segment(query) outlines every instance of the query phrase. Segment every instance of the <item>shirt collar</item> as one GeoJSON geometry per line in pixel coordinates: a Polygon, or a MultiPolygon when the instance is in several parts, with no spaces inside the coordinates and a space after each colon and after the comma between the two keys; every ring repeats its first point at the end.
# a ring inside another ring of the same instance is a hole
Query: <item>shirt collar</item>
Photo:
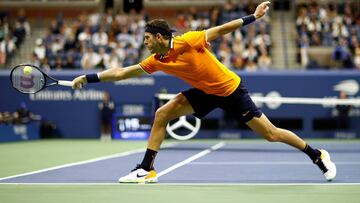
{"type": "Polygon", "coordinates": [[[161,60],[162,60],[168,57],[169,56],[169,52],[173,50],[174,48],[174,37],[172,36],[169,41],[169,49],[165,55],[157,54],[155,56],[156,59],[161,60]]]}

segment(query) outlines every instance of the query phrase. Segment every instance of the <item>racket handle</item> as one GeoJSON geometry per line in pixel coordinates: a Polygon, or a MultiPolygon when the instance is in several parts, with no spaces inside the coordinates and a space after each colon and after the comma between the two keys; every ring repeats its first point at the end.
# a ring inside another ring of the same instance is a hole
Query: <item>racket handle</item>
{"type": "Polygon", "coordinates": [[[64,86],[71,87],[73,86],[73,82],[72,81],[68,81],[60,80],[58,81],[58,85],[64,86]]]}

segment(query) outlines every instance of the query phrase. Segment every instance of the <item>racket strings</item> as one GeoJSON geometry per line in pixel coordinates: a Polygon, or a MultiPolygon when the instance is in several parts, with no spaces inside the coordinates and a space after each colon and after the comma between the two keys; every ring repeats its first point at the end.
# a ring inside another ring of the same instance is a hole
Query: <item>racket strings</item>
{"type": "Polygon", "coordinates": [[[38,69],[34,68],[33,68],[31,73],[27,73],[27,74],[23,71],[24,67],[23,66],[19,66],[13,70],[11,80],[12,78],[12,83],[15,88],[21,92],[28,93],[35,93],[42,89],[44,87],[45,83],[45,79],[43,75],[38,69]]]}

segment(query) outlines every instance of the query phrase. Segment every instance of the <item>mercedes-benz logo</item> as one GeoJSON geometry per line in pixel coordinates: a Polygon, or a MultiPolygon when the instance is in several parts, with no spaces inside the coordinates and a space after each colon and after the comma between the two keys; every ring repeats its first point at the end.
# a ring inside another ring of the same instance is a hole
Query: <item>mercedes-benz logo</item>
{"type": "Polygon", "coordinates": [[[186,140],[190,139],[196,135],[200,129],[201,124],[201,120],[195,117],[195,124],[192,123],[187,120],[187,116],[181,116],[174,122],[169,122],[166,128],[167,131],[169,135],[175,139],[180,140],[186,140]],[[185,133],[183,132],[186,131],[185,133]]]}

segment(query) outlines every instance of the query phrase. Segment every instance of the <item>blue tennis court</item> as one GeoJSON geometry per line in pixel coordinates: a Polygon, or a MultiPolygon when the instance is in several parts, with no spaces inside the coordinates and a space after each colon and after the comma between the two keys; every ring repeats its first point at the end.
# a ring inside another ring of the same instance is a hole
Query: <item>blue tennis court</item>
{"type": "MultiPolygon", "coordinates": [[[[190,142],[180,142],[163,148],[158,155],[155,167],[159,176],[159,184],[170,184],[316,184],[327,183],[320,171],[304,154],[283,144],[269,143],[262,141],[226,142],[212,142],[192,141],[190,142]]],[[[0,183],[37,183],[102,184],[107,184],[117,183],[117,179],[130,171],[143,156],[142,149],[78,163],[70,164],[34,172],[1,179],[0,183]]],[[[312,145],[329,151],[333,161],[337,164],[337,178],[330,183],[347,184],[360,183],[360,142],[321,142],[315,141],[312,145]]]]}

